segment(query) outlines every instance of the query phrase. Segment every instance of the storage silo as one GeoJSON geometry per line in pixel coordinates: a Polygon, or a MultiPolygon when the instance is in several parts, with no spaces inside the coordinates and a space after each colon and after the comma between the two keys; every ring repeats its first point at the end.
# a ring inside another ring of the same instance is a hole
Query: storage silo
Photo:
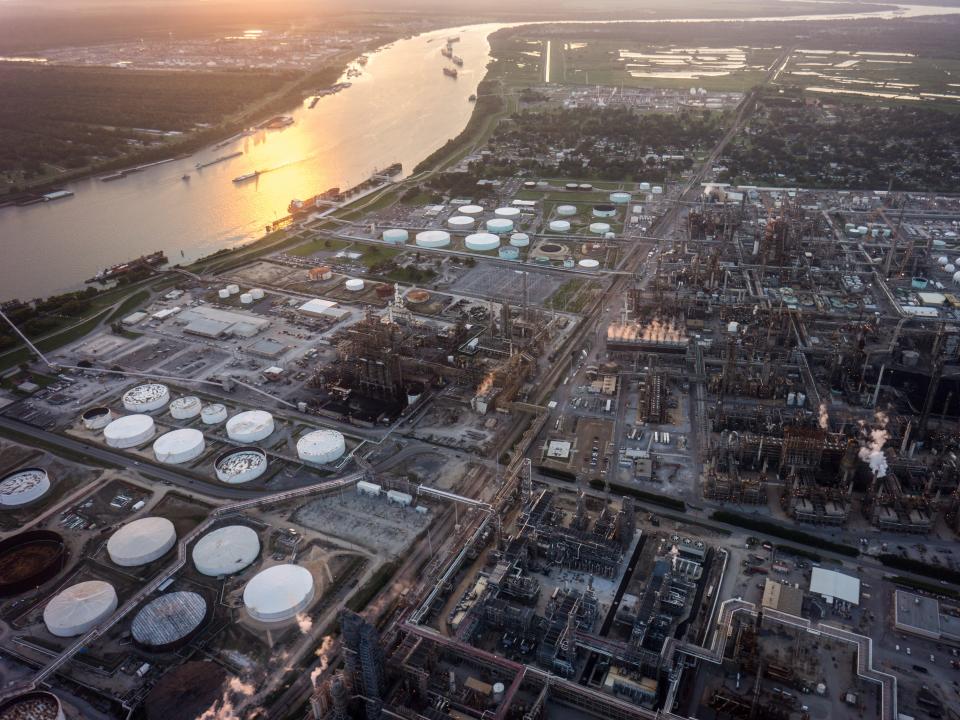
{"type": "Polygon", "coordinates": [[[184,396],[173,400],[170,404],[169,409],[170,414],[174,419],[183,420],[191,419],[201,414],[202,404],[199,398],[195,396],[184,396]]]}
{"type": "Polygon", "coordinates": [[[135,387],[125,392],[121,399],[125,409],[131,412],[140,413],[150,412],[165,407],[170,400],[169,389],[165,385],[158,383],[147,383],[135,387]]]}
{"type": "Polygon", "coordinates": [[[236,284],[230,284],[225,287],[231,296],[239,294],[240,290],[239,286],[236,284]]]}
{"type": "Polygon", "coordinates": [[[221,288],[223,289],[218,290],[218,297],[223,300],[229,299],[231,293],[225,288],[221,288]]]}
{"type": "Polygon", "coordinates": [[[146,517],[126,524],[114,533],[107,542],[107,552],[114,563],[123,567],[135,567],[150,563],[166,554],[176,544],[176,532],[172,521],[162,517],[146,517]]]}
{"type": "Polygon", "coordinates": [[[292,619],[307,608],[314,598],[314,580],[309,570],[301,566],[290,564],[281,564],[265,569],[252,578],[244,588],[243,597],[244,606],[253,619],[267,623],[280,622],[292,619]]]}
{"type": "Polygon", "coordinates": [[[181,464],[189,462],[201,456],[205,449],[205,440],[203,434],[200,430],[188,428],[170,431],[158,438],[153,444],[153,451],[156,458],[162,464],[181,464]]]}
{"type": "Polygon", "coordinates": [[[302,461],[317,464],[326,464],[339,459],[345,453],[346,449],[344,436],[340,432],[329,429],[320,429],[306,434],[297,441],[297,454],[302,461]]]}
{"type": "Polygon", "coordinates": [[[648,182],[641,182],[639,186],[640,191],[647,192],[651,191],[651,184],[648,182]]]}
{"type": "Polygon", "coordinates": [[[249,566],[259,556],[261,547],[258,535],[253,529],[244,525],[232,525],[217,529],[203,536],[193,548],[192,557],[194,564],[201,574],[212,577],[226,576],[239,572],[249,566]]]}
{"type": "Polygon", "coordinates": [[[46,605],[43,612],[43,620],[49,632],[58,637],[76,637],[84,634],[114,613],[118,605],[117,593],[111,584],[98,580],[90,580],[70,586],[53,597],[46,605]]]}
{"type": "Polygon", "coordinates": [[[245,443],[253,443],[265,439],[273,433],[275,428],[273,416],[268,412],[260,410],[252,410],[239,413],[228,420],[226,426],[228,437],[232,440],[245,443]]]}
{"type": "Polygon", "coordinates": [[[107,445],[114,448],[123,449],[139,446],[152,438],[155,432],[155,426],[153,418],[148,415],[136,414],[118,418],[104,428],[104,438],[107,445]]]}

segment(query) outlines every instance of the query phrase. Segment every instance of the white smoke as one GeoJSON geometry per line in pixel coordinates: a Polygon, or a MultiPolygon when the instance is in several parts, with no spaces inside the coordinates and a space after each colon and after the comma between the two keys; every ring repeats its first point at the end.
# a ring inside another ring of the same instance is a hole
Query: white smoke
{"type": "Polygon", "coordinates": [[[316,668],[310,674],[311,685],[315,687],[318,678],[326,671],[329,666],[329,658],[333,644],[333,637],[328,635],[323,638],[320,646],[315,651],[316,656],[320,658],[320,662],[316,668]]]}
{"type": "Polygon", "coordinates": [[[209,708],[198,716],[195,720],[240,720],[240,716],[234,702],[236,697],[251,697],[254,693],[254,688],[252,684],[243,682],[237,677],[231,677],[227,682],[221,697],[209,708]]]}
{"type": "Polygon", "coordinates": [[[827,410],[827,406],[825,402],[821,402],[818,409],[819,417],[819,428],[825,431],[829,430],[829,416],[827,410]]]}
{"type": "Polygon", "coordinates": [[[296,616],[296,622],[300,631],[305,635],[309,633],[313,626],[313,620],[307,615],[299,612],[296,616]]]}
{"type": "Polygon", "coordinates": [[[887,415],[881,411],[876,411],[875,419],[878,426],[868,432],[868,443],[860,449],[858,455],[861,460],[868,463],[875,478],[885,477],[888,469],[887,460],[883,448],[889,436],[886,428],[888,421],[887,415]]]}

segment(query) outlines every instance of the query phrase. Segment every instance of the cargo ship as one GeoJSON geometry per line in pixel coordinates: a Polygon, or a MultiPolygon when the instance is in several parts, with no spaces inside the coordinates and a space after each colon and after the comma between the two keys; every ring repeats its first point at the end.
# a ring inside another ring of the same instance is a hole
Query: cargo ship
{"type": "Polygon", "coordinates": [[[452,48],[448,45],[441,50],[441,55],[446,58],[453,58],[452,48]]]}
{"type": "Polygon", "coordinates": [[[260,128],[271,129],[280,129],[292,125],[295,121],[291,116],[285,115],[278,115],[266,121],[259,126],[260,128]]]}
{"type": "Polygon", "coordinates": [[[196,163],[195,168],[199,170],[243,155],[243,151],[238,151],[229,154],[223,155],[209,161],[205,162],[196,163]]]}
{"type": "Polygon", "coordinates": [[[464,63],[463,59],[459,56],[454,55],[452,58],[452,62],[459,67],[463,67],[464,63]]]}
{"type": "Polygon", "coordinates": [[[334,187],[320,194],[314,196],[304,201],[297,199],[292,200],[289,204],[287,210],[289,214],[295,217],[302,215],[308,214],[322,207],[338,202],[343,199],[339,187],[334,187]]]}
{"type": "Polygon", "coordinates": [[[258,170],[234,178],[233,182],[237,184],[241,183],[257,178],[262,172],[258,170]]]}
{"type": "Polygon", "coordinates": [[[100,271],[93,278],[86,280],[86,283],[98,283],[107,282],[141,268],[156,268],[169,262],[163,251],[157,251],[128,262],[115,265],[100,271]]]}
{"type": "Polygon", "coordinates": [[[458,77],[458,72],[456,68],[451,68],[443,67],[443,74],[446,76],[451,77],[455,79],[458,77]]]}

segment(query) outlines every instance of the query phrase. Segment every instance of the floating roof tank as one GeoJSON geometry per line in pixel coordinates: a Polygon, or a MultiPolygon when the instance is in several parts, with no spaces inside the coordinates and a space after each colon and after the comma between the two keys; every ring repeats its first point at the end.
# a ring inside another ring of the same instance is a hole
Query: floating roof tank
{"type": "Polygon", "coordinates": [[[617,213],[616,205],[611,204],[596,204],[592,210],[592,216],[599,218],[605,218],[614,217],[617,213]]]}
{"type": "Polygon", "coordinates": [[[274,565],[260,572],[244,587],[243,598],[244,604],[251,617],[262,622],[279,622],[292,619],[308,607],[314,598],[314,583],[312,574],[304,567],[291,564],[274,565]]]}
{"type": "Polygon", "coordinates": [[[202,455],[205,449],[205,440],[202,432],[197,429],[179,429],[166,433],[158,438],[153,444],[153,452],[158,461],[165,464],[180,464],[188,462],[202,455]]]}
{"type": "Polygon", "coordinates": [[[557,215],[566,217],[575,216],[578,211],[576,206],[567,204],[563,204],[556,207],[556,211],[557,215]]]}
{"type": "Polygon", "coordinates": [[[549,223],[549,229],[554,232],[563,233],[568,232],[571,226],[570,222],[563,220],[554,220],[549,223]]]}
{"type": "Polygon", "coordinates": [[[218,424],[227,420],[227,410],[224,405],[217,403],[203,407],[201,414],[201,419],[204,424],[211,425],[218,424]]]}
{"type": "Polygon", "coordinates": [[[610,224],[599,222],[595,222],[590,224],[589,228],[590,232],[595,234],[604,235],[612,230],[610,224]]]}
{"type": "Polygon", "coordinates": [[[297,443],[297,454],[302,461],[318,464],[326,464],[339,459],[346,451],[344,436],[338,431],[327,429],[320,429],[309,433],[300,438],[297,443]]]}
{"type": "Polygon", "coordinates": [[[245,443],[252,443],[265,439],[273,433],[275,428],[273,416],[268,412],[260,410],[253,410],[239,413],[228,420],[226,426],[228,437],[232,440],[245,443]]]}
{"type": "Polygon", "coordinates": [[[200,415],[202,408],[202,404],[199,398],[195,396],[186,396],[174,399],[170,404],[169,411],[172,417],[179,420],[191,419],[200,415]]]}
{"type": "Polygon", "coordinates": [[[588,269],[598,269],[600,262],[594,259],[587,258],[580,260],[578,264],[581,268],[588,269]]]}
{"type": "Polygon", "coordinates": [[[7,538],[0,541],[0,597],[6,597],[35,589],[53,578],[63,570],[67,556],[63,539],[58,533],[45,530],[28,530],[7,538]]]}
{"type": "Polygon", "coordinates": [[[499,249],[498,255],[501,259],[508,260],[519,260],[519,249],[512,246],[504,246],[499,249]]]}
{"type": "Polygon", "coordinates": [[[384,241],[390,244],[405,244],[409,238],[409,234],[406,229],[396,228],[388,229],[383,232],[382,237],[384,241]]]}
{"type": "Polygon", "coordinates": [[[54,694],[46,691],[31,691],[19,695],[0,703],[0,720],[64,720],[65,718],[60,701],[54,694]]]}
{"type": "Polygon", "coordinates": [[[464,215],[455,215],[448,219],[447,223],[453,230],[464,230],[473,226],[475,222],[475,218],[464,215]]]}
{"type": "Polygon", "coordinates": [[[486,229],[491,233],[501,235],[507,233],[512,232],[514,228],[514,224],[512,220],[505,218],[494,218],[486,221],[486,229]]]}
{"type": "Polygon", "coordinates": [[[214,464],[217,477],[220,481],[229,484],[241,484],[253,481],[263,475],[268,466],[268,460],[266,454],[257,447],[242,447],[229,450],[218,456],[214,464]]]}
{"type": "Polygon", "coordinates": [[[170,400],[169,389],[165,385],[157,383],[147,383],[128,390],[122,397],[122,402],[125,409],[131,412],[141,413],[153,411],[165,407],[170,400]]]}
{"type": "Polygon", "coordinates": [[[509,206],[495,209],[494,214],[499,217],[513,219],[519,217],[521,213],[520,208],[509,206]]]}
{"type": "Polygon", "coordinates": [[[86,410],[81,417],[84,427],[88,430],[101,430],[112,421],[113,417],[112,412],[108,407],[96,407],[86,410]]]}
{"type": "Polygon", "coordinates": [[[108,446],[121,449],[136,447],[148,441],[154,436],[155,428],[153,418],[143,414],[136,414],[119,418],[111,422],[104,430],[104,437],[108,446]]]}
{"type": "Polygon", "coordinates": [[[252,529],[243,525],[232,525],[217,529],[203,536],[193,547],[192,558],[197,570],[203,575],[217,577],[237,573],[249,566],[259,555],[261,547],[257,533],[252,529]]]}
{"type": "Polygon", "coordinates": [[[17,470],[8,474],[0,480],[0,508],[19,507],[40,499],[50,490],[50,483],[48,473],[42,468],[31,467],[17,470]]]}
{"type": "Polygon", "coordinates": [[[147,564],[165,555],[176,543],[176,532],[173,524],[170,520],[160,517],[146,517],[127,524],[115,532],[108,540],[107,550],[111,560],[116,564],[123,567],[134,567],[147,564]]]}
{"type": "Polygon", "coordinates": [[[420,247],[429,248],[441,248],[450,245],[450,235],[448,232],[439,230],[427,230],[416,234],[415,244],[420,247]]]}
{"type": "Polygon", "coordinates": [[[131,624],[131,634],[135,644],[141,649],[153,652],[166,652],[183,646],[197,633],[209,615],[209,606],[204,597],[198,593],[187,591],[176,591],[162,594],[143,607],[134,618],[131,624]]]}
{"type": "Polygon", "coordinates": [[[476,205],[465,205],[460,207],[458,211],[460,214],[467,215],[477,215],[482,214],[484,210],[482,206],[476,205]]]}
{"type": "Polygon", "coordinates": [[[620,205],[625,204],[630,202],[631,198],[631,194],[626,192],[612,192],[609,196],[610,202],[616,204],[620,205]]]}
{"type": "Polygon", "coordinates": [[[43,620],[49,632],[58,637],[74,637],[83,635],[111,615],[116,610],[118,603],[117,593],[111,584],[98,580],[92,580],[79,583],[68,587],[53,597],[46,605],[43,612],[43,620]]]}
{"type": "Polygon", "coordinates": [[[490,233],[475,233],[466,237],[465,242],[465,246],[468,250],[475,251],[488,251],[497,249],[500,245],[500,240],[498,236],[490,233]]]}

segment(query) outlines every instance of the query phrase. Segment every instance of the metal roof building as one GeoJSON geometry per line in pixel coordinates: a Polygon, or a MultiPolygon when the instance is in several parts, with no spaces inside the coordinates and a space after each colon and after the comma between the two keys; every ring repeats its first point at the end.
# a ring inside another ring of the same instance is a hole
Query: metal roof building
{"type": "Polygon", "coordinates": [[[811,576],[809,589],[811,593],[822,596],[829,605],[836,600],[858,605],[860,598],[860,579],[820,567],[813,567],[811,576]]]}

